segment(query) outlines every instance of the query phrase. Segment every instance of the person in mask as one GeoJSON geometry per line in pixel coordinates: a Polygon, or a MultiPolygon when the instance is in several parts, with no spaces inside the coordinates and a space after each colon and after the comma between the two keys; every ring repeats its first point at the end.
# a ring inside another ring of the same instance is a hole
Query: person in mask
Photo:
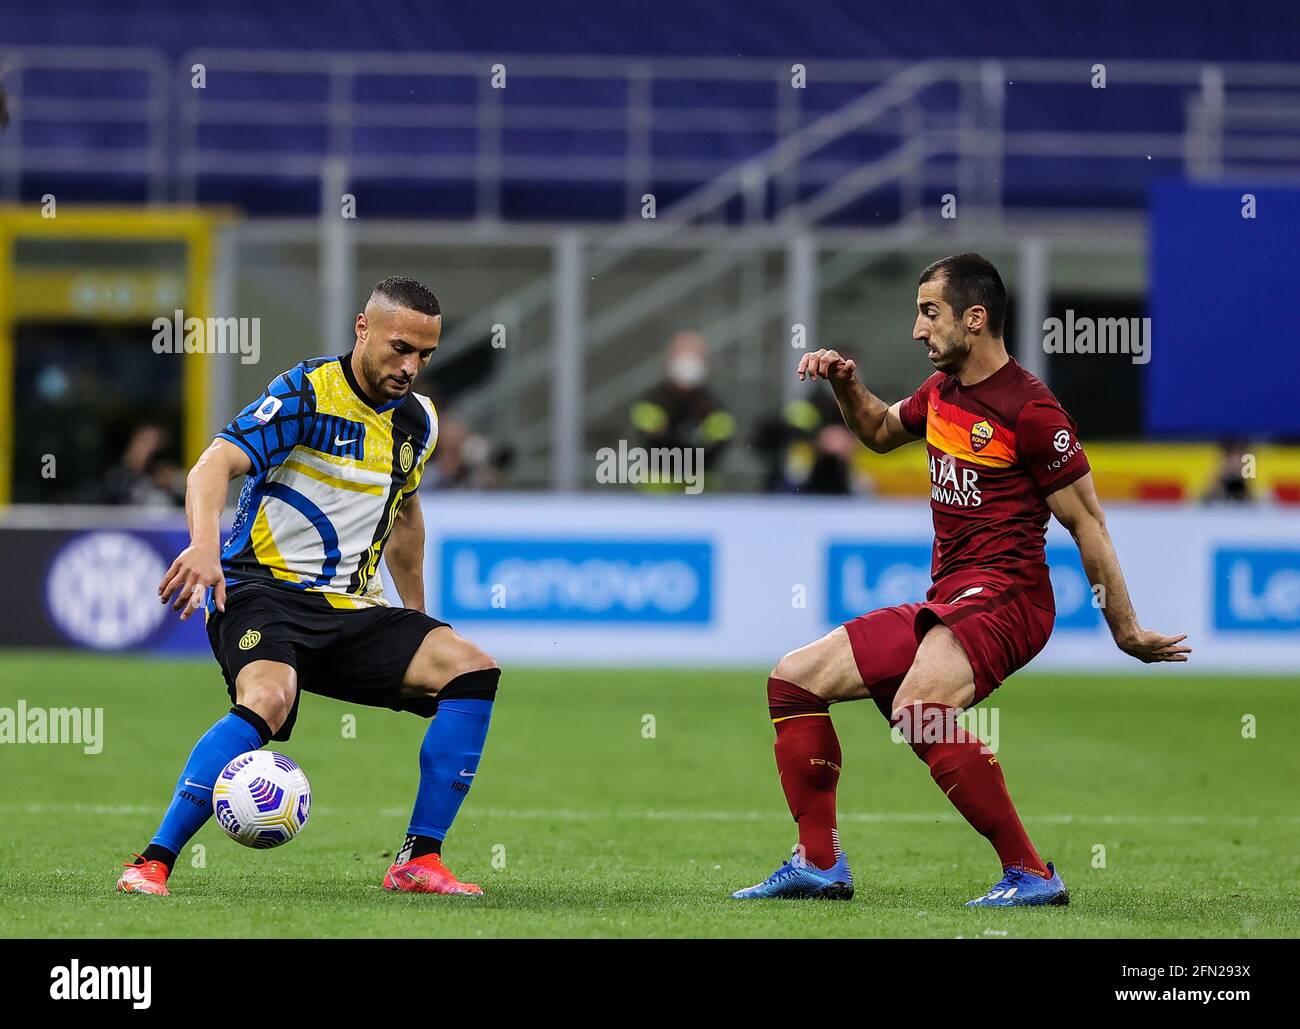
{"type": "MultiPolygon", "coordinates": [[[[630,420],[638,436],[638,444],[647,448],[699,448],[703,457],[706,485],[716,480],[719,457],[737,430],[734,416],[721,408],[717,399],[707,386],[710,368],[707,344],[698,331],[679,331],[669,343],[666,353],[666,376],[631,408],[630,420]]],[[[680,491],[680,487],[670,483],[647,483],[640,488],[653,492],[680,491]]]]}

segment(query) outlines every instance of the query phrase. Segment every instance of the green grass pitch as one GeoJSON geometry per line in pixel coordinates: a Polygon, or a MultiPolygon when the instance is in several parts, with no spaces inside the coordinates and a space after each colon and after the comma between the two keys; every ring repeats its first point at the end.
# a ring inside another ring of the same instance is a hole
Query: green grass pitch
{"type": "Polygon", "coordinates": [[[892,742],[875,706],[859,703],[834,709],[846,760],[840,795],[841,835],[858,883],[852,903],[731,902],[728,891],[760,880],[787,854],[794,838],[774,770],[762,672],[506,670],[480,775],[444,850],[450,866],[487,891],[480,899],[394,895],[378,885],[407,824],[423,720],[306,696],[292,742],[275,745],[304,765],[315,791],[311,821],[300,838],[273,852],[243,850],[210,822],[195,839],[205,854],[183,853],[166,900],[114,893],[118,865],[150,837],[192,741],[227,707],[212,663],[10,652],[0,658],[0,706],[103,707],[104,751],[86,756],[77,745],[0,744],[0,936],[231,936],[750,936],[1117,937],[1300,936],[1300,823],[1295,735],[1299,679],[1151,674],[1139,667],[1120,677],[1019,674],[989,700],[998,710],[999,757],[1032,837],[1072,888],[1069,908],[967,911],[962,902],[986,890],[999,873],[991,848],[954,814],[910,750],[892,742]],[[1242,738],[1246,714],[1256,717],[1257,738],[1242,738]],[[355,739],[344,738],[345,715],[355,715],[355,739]]]}

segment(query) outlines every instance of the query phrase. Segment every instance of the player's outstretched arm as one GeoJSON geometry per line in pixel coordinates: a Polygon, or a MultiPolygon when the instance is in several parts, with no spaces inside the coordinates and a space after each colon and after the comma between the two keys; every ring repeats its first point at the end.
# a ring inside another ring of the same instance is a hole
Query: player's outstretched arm
{"type": "Polygon", "coordinates": [[[821,349],[802,356],[797,371],[800,379],[824,379],[830,382],[845,423],[867,448],[877,453],[885,453],[918,438],[904,429],[899,412],[902,401],[887,405],[868,390],[855,376],[856,363],[833,350],[821,349]]]}
{"type": "Polygon", "coordinates": [[[220,561],[220,517],[224,508],[230,481],[251,471],[251,460],[243,450],[225,439],[217,438],[204,452],[188,474],[185,508],[191,543],[175,559],[157,589],[164,605],[174,596],[173,610],[183,609],[180,618],[186,620],[201,607],[207,587],[213,587],[217,610],[225,611],[225,583],[220,561]]]}
{"type": "Polygon", "coordinates": [[[394,586],[406,608],[425,612],[424,580],[425,528],[418,493],[412,493],[402,502],[390,537],[384,550],[384,559],[394,586]]]}
{"type": "Polygon", "coordinates": [[[1070,531],[1078,546],[1084,569],[1094,589],[1099,585],[1103,588],[1102,610],[1117,646],[1126,653],[1145,663],[1164,662],[1185,662],[1192,648],[1179,645],[1187,635],[1169,636],[1141,627],[1133,608],[1090,472],[1072,483],[1048,495],[1046,501],[1053,514],[1070,531]]]}

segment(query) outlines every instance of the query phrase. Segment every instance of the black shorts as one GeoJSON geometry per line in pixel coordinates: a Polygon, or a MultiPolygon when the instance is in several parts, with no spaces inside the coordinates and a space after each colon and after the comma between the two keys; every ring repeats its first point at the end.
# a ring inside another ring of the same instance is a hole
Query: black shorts
{"type": "Polygon", "coordinates": [[[337,608],[319,594],[254,583],[239,583],[229,588],[224,612],[212,611],[206,621],[207,634],[234,703],[236,678],[245,665],[261,659],[285,663],[297,669],[299,691],[287,720],[272,739],[289,740],[302,691],[369,706],[386,707],[432,717],[437,707],[436,697],[402,698],[400,694],[404,673],[428,631],[448,624],[411,609],[375,605],[353,609],[337,608]]]}

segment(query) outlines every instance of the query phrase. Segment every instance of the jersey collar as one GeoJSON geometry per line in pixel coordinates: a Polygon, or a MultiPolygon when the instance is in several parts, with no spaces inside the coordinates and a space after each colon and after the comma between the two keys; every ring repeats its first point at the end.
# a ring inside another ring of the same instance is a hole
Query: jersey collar
{"type": "Polygon", "coordinates": [[[342,372],[347,383],[357,397],[366,405],[378,413],[384,413],[396,407],[407,398],[403,396],[382,404],[377,404],[371,400],[361,387],[354,374],[351,364],[352,352],[339,356],[342,372]]]}

